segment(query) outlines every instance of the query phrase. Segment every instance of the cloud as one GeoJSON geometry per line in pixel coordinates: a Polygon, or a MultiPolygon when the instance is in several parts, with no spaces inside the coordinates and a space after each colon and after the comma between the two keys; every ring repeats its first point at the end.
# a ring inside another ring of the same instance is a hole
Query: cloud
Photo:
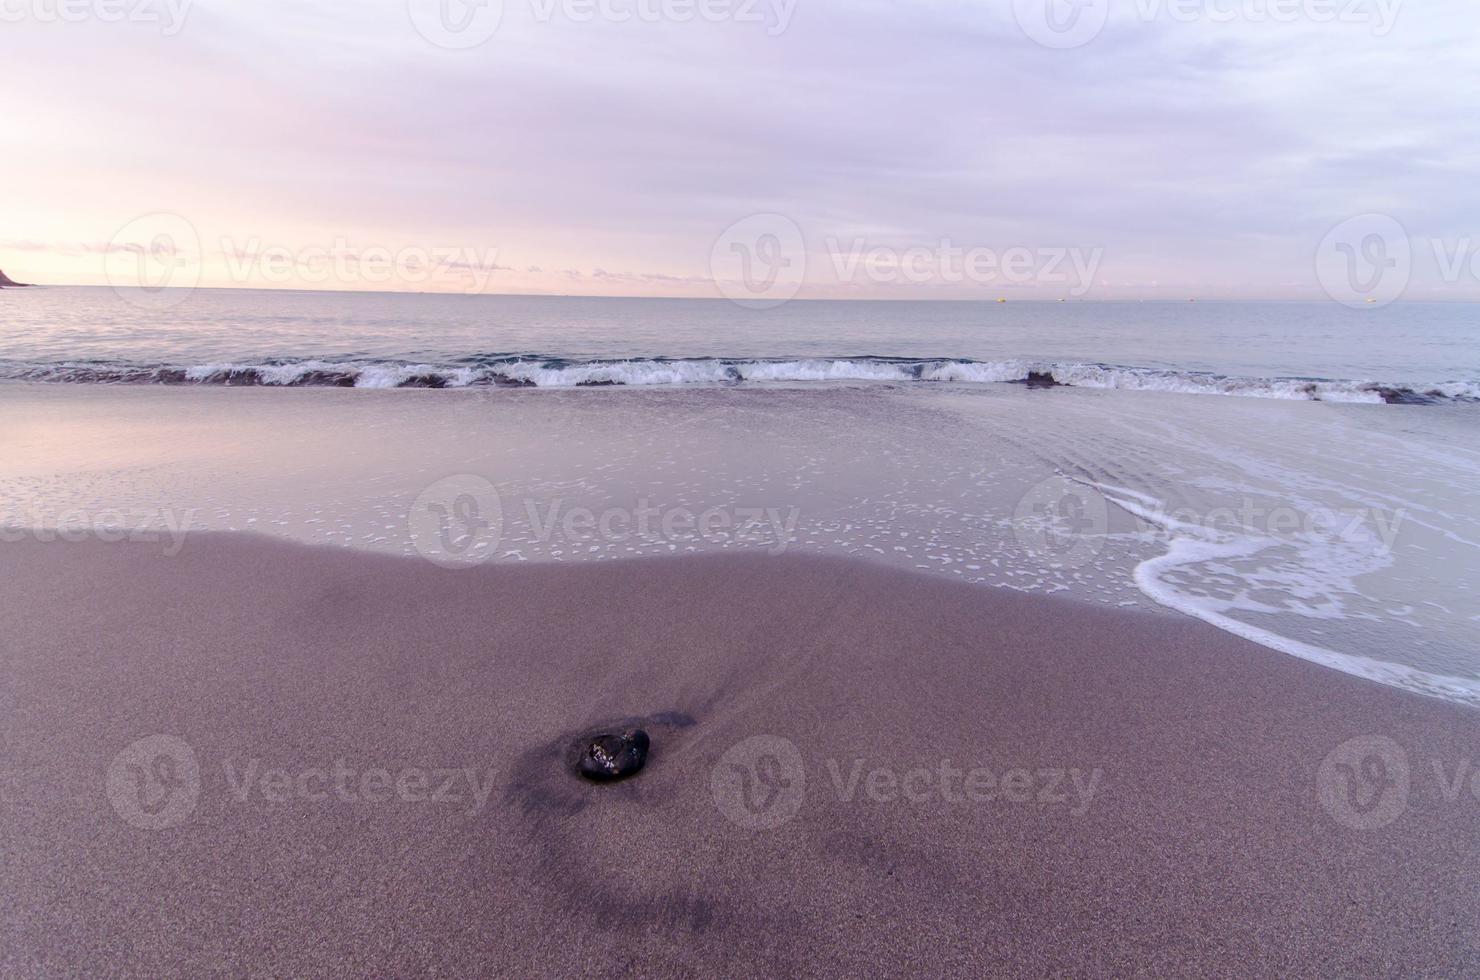
{"type": "Polygon", "coordinates": [[[1480,68],[1466,39],[1480,26],[1480,7],[1456,0],[1404,4],[1387,35],[1366,24],[1260,21],[1251,2],[1213,5],[1245,14],[1227,23],[1174,17],[1152,0],[1125,0],[1093,41],[1072,51],[1040,47],[1016,26],[1009,3],[809,0],[778,37],[747,23],[588,22],[507,0],[498,33],[468,52],[437,48],[416,33],[402,5],[263,3],[195,9],[180,35],[164,39],[140,24],[21,25],[0,47],[22,99],[0,176],[27,201],[6,217],[25,242],[105,240],[135,214],[162,209],[185,214],[207,239],[220,234],[300,245],[344,235],[384,243],[431,241],[498,250],[529,282],[613,281],[684,290],[707,279],[709,250],[724,227],[753,212],[781,212],[796,222],[813,248],[828,236],[860,236],[899,247],[948,239],[966,246],[1103,248],[1107,282],[1215,285],[1275,296],[1312,281],[1311,254],[1324,232],[1347,216],[1379,209],[1423,235],[1459,236],[1480,217],[1480,134],[1469,124],[1480,68]]]}

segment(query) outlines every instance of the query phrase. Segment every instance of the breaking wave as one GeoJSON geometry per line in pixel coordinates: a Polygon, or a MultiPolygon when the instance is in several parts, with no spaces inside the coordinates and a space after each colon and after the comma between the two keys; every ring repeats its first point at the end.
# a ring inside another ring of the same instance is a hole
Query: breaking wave
{"type": "Polygon", "coordinates": [[[389,388],[535,387],[550,388],[610,386],[739,385],[821,382],[945,383],[1017,383],[1037,387],[1068,386],[1333,402],[1412,404],[1480,401],[1480,381],[1448,381],[1421,385],[1333,379],[1232,377],[1207,372],[1179,371],[1078,362],[1040,362],[1018,359],[997,361],[859,356],[797,359],[694,358],[574,359],[527,354],[475,356],[448,363],[354,359],[271,358],[255,361],[190,364],[158,364],[111,361],[33,362],[0,360],[0,380],[66,383],[389,388]]]}

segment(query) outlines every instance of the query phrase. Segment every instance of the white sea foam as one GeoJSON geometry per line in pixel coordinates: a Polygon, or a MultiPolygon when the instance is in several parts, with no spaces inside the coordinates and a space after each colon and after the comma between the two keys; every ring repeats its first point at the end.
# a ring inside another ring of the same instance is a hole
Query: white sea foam
{"type": "Polygon", "coordinates": [[[1283,399],[1383,404],[1385,399],[1373,382],[1343,381],[1309,381],[1294,379],[1228,378],[1204,373],[1161,371],[1090,364],[1055,365],[1047,369],[1058,382],[1078,387],[1164,391],[1191,394],[1206,394],[1283,399]]]}
{"type": "Polygon", "coordinates": [[[1250,623],[1234,614],[1282,614],[1321,619],[1342,619],[1350,614],[1342,608],[1346,597],[1359,595],[1353,578],[1392,563],[1388,552],[1374,545],[1365,528],[1334,520],[1317,524],[1305,533],[1278,537],[1212,527],[1177,519],[1160,501],[1122,487],[1092,483],[1107,500],[1160,529],[1168,536],[1165,552],[1139,563],[1133,572],[1137,588],[1157,603],[1269,648],[1354,675],[1426,695],[1480,707],[1480,680],[1443,675],[1311,644],[1250,623]],[[1279,594],[1284,601],[1277,609],[1252,597],[1261,590],[1279,594]],[[1219,587],[1208,587],[1212,577],[1220,578],[1219,587]]]}
{"type": "Polygon", "coordinates": [[[1457,381],[1437,384],[1432,386],[1433,389],[1448,398],[1455,399],[1480,400],[1480,381],[1457,381]]]}
{"type": "Polygon", "coordinates": [[[86,383],[167,383],[347,386],[370,388],[517,385],[557,388],[603,385],[648,386],[846,382],[990,384],[1020,382],[1053,383],[1075,387],[1334,402],[1379,404],[1388,401],[1480,401],[1480,382],[1460,380],[1429,383],[1385,384],[1363,380],[1227,377],[1204,372],[1167,370],[1080,362],[1041,362],[1015,358],[991,361],[857,357],[791,359],[663,358],[572,360],[531,355],[475,358],[452,364],[386,360],[266,359],[179,365],[83,362],[0,362],[0,379],[86,383]]]}
{"type": "Polygon", "coordinates": [[[724,382],[734,378],[722,362],[715,360],[689,361],[637,361],[553,363],[532,360],[498,365],[492,370],[496,374],[515,381],[531,383],[541,387],[571,387],[589,385],[675,385],[724,382]]]}
{"type": "Polygon", "coordinates": [[[927,366],[921,373],[921,380],[968,383],[996,383],[1024,381],[1035,368],[1027,362],[1016,360],[981,362],[948,361],[927,366]]]}
{"type": "Polygon", "coordinates": [[[895,382],[913,380],[913,372],[897,363],[859,359],[842,359],[820,360],[814,359],[795,361],[756,361],[735,365],[741,377],[748,381],[804,382],[809,381],[872,381],[895,382]]]}

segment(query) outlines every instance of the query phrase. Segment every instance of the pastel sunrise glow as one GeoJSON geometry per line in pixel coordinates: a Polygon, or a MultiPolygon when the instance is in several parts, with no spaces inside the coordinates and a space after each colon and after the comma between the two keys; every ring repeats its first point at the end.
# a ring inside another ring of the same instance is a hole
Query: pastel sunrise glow
{"type": "Polygon", "coordinates": [[[1209,4],[1205,16],[1138,16],[1153,0],[1114,4],[1102,32],[1072,52],[1036,44],[1005,3],[766,0],[684,22],[655,16],[657,0],[593,4],[507,0],[489,38],[464,50],[435,43],[417,28],[436,2],[146,2],[130,19],[61,21],[44,0],[10,0],[0,47],[10,85],[0,173],[8,189],[0,268],[38,283],[103,284],[107,251],[140,215],[180,215],[200,240],[190,251],[202,285],[675,296],[718,296],[710,254],[725,228],[754,213],[785,215],[805,236],[805,296],[905,296],[1070,295],[1041,281],[848,273],[869,249],[928,251],[920,261],[940,271],[957,252],[1062,251],[1081,256],[1093,279],[1072,294],[1093,298],[1213,296],[1317,298],[1313,255],[1324,234],[1343,219],[1371,212],[1394,216],[1414,239],[1412,298],[1473,297],[1476,279],[1440,274],[1480,217],[1473,93],[1480,88],[1479,11],[1466,0],[1331,5],[1364,16],[1327,23],[1259,17],[1259,3],[1209,4]]]}

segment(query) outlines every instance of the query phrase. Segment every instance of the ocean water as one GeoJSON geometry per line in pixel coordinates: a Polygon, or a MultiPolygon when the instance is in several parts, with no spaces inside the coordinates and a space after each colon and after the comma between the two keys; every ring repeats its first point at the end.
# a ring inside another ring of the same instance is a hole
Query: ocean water
{"type": "Polygon", "coordinates": [[[799,302],[759,312],[722,301],[345,293],[251,290],[146,291],[75,287],[6,291],[0,301],[0,379],[391,387],[495,385],[696,384],[850,380],[995,383],[1025,380],[1034,371],[1080,386],[1339,401],[1480,399],[1480,311],[1463,304],[1416,304],[1355,311],[1333,303],[1191,303],[799,302]]]}
{"type": "Polygon", "coordinates": [[[485,485],[480,538],[451,562],[578,561],[749,549],[847,554],[975,583],[1196,617],[1285,653],[1421,693],[1480,706],[1480,325],[1465,305],[1413,305],[1354,311],[1333,304],[947,303],[795,303],[758,313],[725,302],[209,291],[166,303],[91,288],[0,292],[0,528],[152,531],[165,547],[176,529],[245,529],[319,543],[425,556],[425,501],[451,485],[447,513],[485,485]]]}

